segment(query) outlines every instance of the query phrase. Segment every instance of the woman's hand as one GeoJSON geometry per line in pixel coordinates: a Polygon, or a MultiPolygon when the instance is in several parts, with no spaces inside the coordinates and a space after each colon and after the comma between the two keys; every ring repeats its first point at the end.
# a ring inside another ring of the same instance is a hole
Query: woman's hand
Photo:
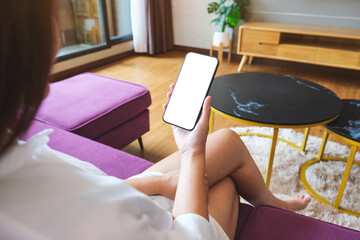
{"type": "MultiPolygon", "coordinates": [[[[210,105],[211,97],[207,97],[204,102],[201,115],[194,129],[190,131],[185,130],[178,127],[172,126],[173,131],[176,143],[179,149],[182,154],[188,152],[195,153],[199,152],[205,153],[205,148],[209,127],[210,109],[210,105]]],[[[170,84],[170,90],[172,91],[174,87],[174,84],[170,84]]],[[[167,92],[167,98],[169,99],[171,95],[171,92],[167,92]]],[[[166,105],[164,103],[164,110],[166,109],[166,105]]]]}
{"type": "Polygon", "coordinates": [[[162,175],[155,175],[129,179],[125,180],[127,183],[139,191],[149,196],[158,195],[162,195],[170,199],[174,200],[177,189],[178,182],[179,178],[180,170],[176,170],[162,175]]]}
{"type": "MultiPolygon", "coordinates": [[[[175,217],[188,213],[198,214],[208,220],[208,188],[207,179],[205,171],[205,149],[207,137],[209,129],[210,105],[211,98],[207,97],[204,102],[201,114],[199,119],[192,131],[188,131],[174,126],[172,127],[176,143],[181,154],[181,168],[174,202],[173,215],[175,217]]],[[[172,91],[175,85],[171,84],[169,89],[172,91]]],[[[167,97],[170,98],[171,92],[167,93],[167,97]]],[[[164,105],[164,110],[166,109],[166,105],[164,105]]]]}
{"type": "Polygon", "coordinates": [[[167,173],[161,176],[160,190],[159,194],[164,196],[170,199],[174,200],[176,194],[178,183],[179,178],[180,170],[176,170],[167,173]]]}

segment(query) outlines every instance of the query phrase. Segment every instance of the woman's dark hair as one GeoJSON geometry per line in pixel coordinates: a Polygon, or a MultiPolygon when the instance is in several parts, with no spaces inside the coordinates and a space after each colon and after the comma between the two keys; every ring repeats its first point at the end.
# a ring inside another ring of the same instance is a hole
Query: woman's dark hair
{"type": "Polygon", "coordinates": [[[14,141],[17,137],[26,131],[30,125],[35,114],[43,98],[46,89],[54,54],[55,20],[53,0],[1,0],[0,3],[0,154],[4,152],[14,141]]]}

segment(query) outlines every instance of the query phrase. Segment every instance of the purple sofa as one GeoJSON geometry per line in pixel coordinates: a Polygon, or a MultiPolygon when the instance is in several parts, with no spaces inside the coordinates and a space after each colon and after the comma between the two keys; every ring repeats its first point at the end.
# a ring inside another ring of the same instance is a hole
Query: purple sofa
{"type": "MultiPolygon", "coordinates": [[[[332,240],[338,239],[351,240],[360,240],[360,232],[335,225],[269,206],[259,205],[254,208],[248,205],[240,204],[236,239],[249,240],[290,240],[319,240],[323,239],[332,240]]],[[[25,140],[39,131],[50,128],[55,130],[50,136],[49,146],[56,150],[66,153],[84,161],[90,162],[102,170],[109,175],[124,179],[141,172],[153,164],[138,157],[128,154],[124,152],[67,131],[53,127],[35,120],[29,130],[22,138],[25,140]]]]}
{"type": "MultiPolygon", "coordinates": [[[[22,138],[24,140],[45,129],[51,128],[55,130],[50,136],[49,146],[54,149],[91,163],[99,168],[109,175],[124,179],[139,173],[150,167],[152,163],[138,157],[126,153],[118,149],[136,139],[149,130],[149,114],[147,108],[151,102],[150,95],[147,89],[141,86],[100,76],[95,74],[85,73],[58,83],[51,84],[50,94],[43,103],[36,117],[28,131],[22,138]]],[[[296,240],[300,239],[315,240],[322,239],[333,240],[337,239],[360,240],[360,232],[317,220],[294,213],[263,205],[253,207],[240,203],[236,239],[273,240],[291,239],[296,240]]]]}

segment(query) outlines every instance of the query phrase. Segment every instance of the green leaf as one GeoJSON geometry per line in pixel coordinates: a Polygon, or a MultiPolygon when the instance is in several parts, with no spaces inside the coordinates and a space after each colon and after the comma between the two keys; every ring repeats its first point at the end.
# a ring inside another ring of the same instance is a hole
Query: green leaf
{"type": "Polygon", "coordinates": [[[234,0],[234,2],[241,5],[242,4],[247,5],[248,3],[248,1],[246,0],[234,0]]]}
{"type": "Polygon", "coordinates": [[[223,6],[219,9],[221,10],[219,11],[221,15],[222,15],[226,14],[227,10],[227,7],[223,6]]]}
{"type": "Polygon", "coordinates": [[[208,9],[208,13],[212,13],[217,11],[220,6],[217,2],[211,2],[213,3],[209,3],[208,6],[207,11],[208,9]]]}
{"type": "Polygon", "coordinates": [[[232,9],[232,7],[227,7],[226,10],[226,15],[229,15],[232,9]]]}
{"type": "Polygon", "coordinates": [[[241,14],[239,10],[234,8],[233,7],[227,17],[227,21],[230,26],[233,27],[234,27],[240,22],[241,18],[241,14]]]}
{"type": "Polygon", "coordinates": [[[208,6],[207,10],[209,14],[214,14],[218,17],[211,21],[211,23],[215,23],[217,25],[222,25],[222,28],[223,32],[226,27],[234,28],[240,21],[243,17],[242,14],[243,14],[245,10],[245,6],[248,4],[248,0],[231,0],[228,5],[226,0],[218,0],[208,4],[208,6]]]}
{"type": "Polygon", "coordinates": [[[221,18],[217,18],[213,19],[210,23],[216,23],[214,24],[219,25],[221,22],[221,18]]]}

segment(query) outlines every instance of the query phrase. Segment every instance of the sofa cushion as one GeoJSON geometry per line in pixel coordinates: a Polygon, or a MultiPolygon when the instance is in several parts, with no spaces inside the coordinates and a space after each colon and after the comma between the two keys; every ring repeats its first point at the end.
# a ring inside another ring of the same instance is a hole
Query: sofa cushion
{"type": "Polygon", "coordinates": [[[43,101],[35,118],[42,122],[55,127],[76,133],[87,138],[94,139],[143,112],[150,106],[151,102],[150,93],[146,87],[126,82],[105,77],[91,73],[83,73],[62,81],[50,84],[50,95],[43,101]]]}
{"type": "Polygon", "coordinates": [[[152,163],[140,158],[94,141],[77,135],[48,125],[35,120],[27,132],[21,139],[26,140],[35,134],[45,129],[54,129],[53,133],[49,135],[50,140],[48,144],[50,147],[58,151],[68,154],[81,160],[89,162],[93,164],[109,175],[124,179],[142,172],[143,171],[152,165],[152,163]]]}
{"type": "Polygon", "coordinates": [[[245,228],[246,224],[247,221],[253,210],[253,207],[247,204],[244,204],[239,201],[238,218],[237,226],[236,229],[235,238],[233,239],[237,240],[240,239],[241,236],[245,228]]]}
{"type": "Polygon", "coordinates": [[[303,239],[312,240],[323,239],[330,240],[341,239],[352,240],[356,240],[360,239],[360,232],[322,221],[284,210],[269,206],[264,205],[260,205],[254,208],[246,222],[246,225],[240,237],[241,240],[259,240],[263,239],[270,240],[305,240],[303,239]]]}

